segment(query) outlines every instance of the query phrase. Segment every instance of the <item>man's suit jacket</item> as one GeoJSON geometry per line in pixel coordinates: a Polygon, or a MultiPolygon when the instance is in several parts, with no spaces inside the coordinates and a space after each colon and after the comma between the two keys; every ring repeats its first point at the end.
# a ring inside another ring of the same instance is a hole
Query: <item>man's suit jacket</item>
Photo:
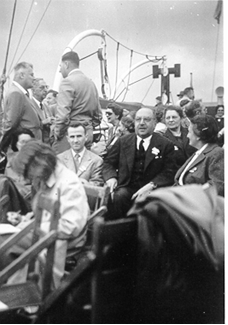
{"type": "MultiPolygon", "coordinates": [[[[174,151],[174,147],[171,141],[156,133],[153,133],[150,144],[146,152],[145,164],[144,165],[143,185],[145,185],[151,181],[153,181],[159,187],[171,185],[174,183],[174,177],[176,169],[173,157],[174,151]]],[[[103,175],[104,180],[106,181],[111,178],[117,178],[118,182],[118,187],[123,187],[128,186],[131,180],[134,164],[136,149],[136,136],[134,133],[120,137],[111,148],[104,160],[103,175]]]]}
{"type": "Polygon", "coordinates": [[[67,77],[63,79],[60,86],[59,93],[57,99],[57,108],[56,119],[55,134],[60,140],[66,132],[66,128],[69,124],[73,124],[75,122],[81,122],[86,126],[92,128],[92,122],[93,118],[99,116],[100,122],[102,118],[102,112],[100,106],[98,92],[95,85],[88,77],[84,75],[82,71],[78,69],[78,70],[71,72],[67,77]]]}
{"type": "Polygon", "coordinates": [[[43,111],[38,105],[34,99],[32,97],[31,101],[34,109],[37,113],[38,116],[40,120],[42,135],[42,139],[44,143],[50,143],[50,125],[46,124],[43,124],[43,122],[41,122],[47,118],[47,114],[46,114],[44,106],[43,107],[43,111]]]}
{"type": "Polygon", "coordinates": [[[12,84],[12,85],[8,92],[6,96],[4,107],[4,133],[12,128],[19,129],[23,128],[27,128],[31,130],[37,140],[41,140],[42,138],[41,125],[40,120],[36,112],[32,106],[31,99],[26,96],[16,85],[12,84]]]}
{"type": "MultiPolygon", "coordinates": [[[[86,149],[85,150],[85,151],[80,164],[79,167],[77,174],[79,178],[82,178],[86,180],[90,183],[94,185],[101,185],[104,183],[102,175],[103,159],[94,153],[86,149]]],[[[75,165],[74,160],[71,149],[69,149],[58,155],[58,157],[63,164],[68,168],[76,173],[75,165]]]]}
{"type": "MultiPolygon", "coordinates": [[[[196,159],[189,167],[184,176],[183,181],[184,184],[188,184],[195,183],[200,184],[209,183],[216,186],[219,195],[224,196],[224,149],[220,147],[216,144],[209,144],[206,148],[196,159]]],[[[185,163],[177,172],[175,176],[175,183],[179,185],[179,179],[182,173],[189,162],[192,158],[191,156],[185,163]]]]}
{"type": "Polygon", "coordinates": [[[185,162],[196,150],[197,149],[189,145],[189,139],[187,138],[188,130],[188,129],[181,126],[181,138],[182,142],[178,141],[178,140],[168,128],[164,134],[164,136],[173,142],[175,151],[175,155],[174,153],[176,164],[177,162],[177,167],[180,168],[185,162]]]}

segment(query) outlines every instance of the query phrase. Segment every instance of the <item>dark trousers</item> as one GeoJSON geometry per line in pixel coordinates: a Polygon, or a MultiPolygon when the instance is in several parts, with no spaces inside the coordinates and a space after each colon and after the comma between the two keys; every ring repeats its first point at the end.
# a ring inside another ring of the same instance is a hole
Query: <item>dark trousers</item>
{"type": "Polygon", "coordinates": [[[113,200],[110,197],[108,205],[108,214],[107,219],[112,220],[123,218],[125,218],[129,209],[130,209],[134,201],[134,200],[131,199],[133,194],[138,190],[136,188],[124,187],[120,187],[115,190],[113,200]]]}

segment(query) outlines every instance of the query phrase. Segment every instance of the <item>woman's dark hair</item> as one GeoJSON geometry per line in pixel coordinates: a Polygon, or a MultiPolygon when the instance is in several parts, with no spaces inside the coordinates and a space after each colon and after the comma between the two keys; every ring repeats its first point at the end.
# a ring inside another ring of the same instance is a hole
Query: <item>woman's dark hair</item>
{"type": "Polygon", "coordinates": [[[166,115],[167,111],[169,111],[173,110],[177,112],[181,119],[182,117],[183,119],[183,110],[178,106],[173,105],[169,105],[167,106],[166,107],[164,113],[164,118],[166,115]]]}
{"type": "Polygon", "coordinates": [[[216,143],[217,141],[218,127],[216,121],[212,116],[204,114],[200,114],[202,115],[197,115],[192,118],[191,122],[193,126],[193,131],[200,139],[202,141],[206,143],[216,143]]]}
{"type": "Polygon", "coordinates": [[[107,110],[108,108],[111,109],[113,111],[115,115],[117,115],[119,120],[121,120],[121,119],[123,115],[123,108],[114,102],[112,102],[108,104],[106,108],[107,110]]]}
{"type": "Polygon", "coordinates": [[[39,168],[40,171],[39,178],[44,181],[48,180],[50,176],[55,169],[57,162],[56,154],[50,146],[39,141],[35,140],[31,140],[24,145],[18,153],[16,159],[12,159],[12,167],[17,173],[22,175],[26,178],[28,178],[29,171],[31,167],[35,168],[39,168]]]}
{"type": "Polygon", "coordinates": [[[219,107],[223,108],[224,111],[224,105],[220,104],[222,105],[217,105],[216,108],[216,114],[218,110],[218,108],[221,108],[219,107]]]}
{"type": "Polygon", "coordinates": [[[188,118],[191,119],[195,116],[201,114],[202,114],[203,110],[203,108],[200,102],[196,100],[192,100],[194,101],[188,102],[190,103],[185,106],[185,113],[188,118]]]}
{"type": "Polygon", "coordinates": [[[33,133],[30,129],[24,128],[19,130],[18,130],[12,134],[11,145],[12,150],[15,152],[17,152],[18,151],[17,144],[20,135],[25,134],[29,135],[31,138],[35,138],[34,134],[33,133]]]}
{"type": "Polygon", "coordinates": [[[56,98],[58,94],[58,92],[52,89],[49,89],[47,93],[47,96],[50,92],[51,93],[54,95],[52,96],[56,98]]]}
{"type": "Polygon", "coordinates": [[[121,120],[121,122],[126,129],[131,133],[134,133],[135,132],[134,123],[134,117],[133,119],[132,115],[128,114],[128,115],[123,116],[121,120]]]}
{"type": "Polygon", "coordinates": [[[156,123],[162,122],[163,118],[164,118],[164,114],[166,107],[167,106],[161,105],[157,106],[155,108],[155,113],[156,123]]]}

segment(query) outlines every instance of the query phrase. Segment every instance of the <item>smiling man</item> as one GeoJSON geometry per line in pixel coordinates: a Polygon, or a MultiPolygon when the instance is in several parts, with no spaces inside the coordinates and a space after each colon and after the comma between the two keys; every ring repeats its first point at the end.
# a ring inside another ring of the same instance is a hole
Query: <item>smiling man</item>
{"type": "Polygon", "coordinates": [[[86,129],[83,124],[76,123],[68,127],[66,137],[69,144],[71,148],[58,155],[58,157],[63,164],[68,168],[76,173],[82,182],[84,184],[88,183],[99,186],[103,184],[102,171],[103,163],[103,159],[94,153],[84,147],[87,139],[87,134],[86,129]]]}
{"type": "Polygon", "coordinates": [[[155,188],[167,186],[174,184],[174,177],[176,169],[173,157],[174,151],[174,146],[169,140],[157,133],[154,133],[155,121],[154,111],[149,108],[142,108],[137,111],[135,118],[135,133],[129,134],[119,138],[111,148],[104,160],[103,175],[104,179],[110,187],[112,199],[109,205],[110,218],[115,219],[125,217],[135,198],[146,194],[155,188]]]}

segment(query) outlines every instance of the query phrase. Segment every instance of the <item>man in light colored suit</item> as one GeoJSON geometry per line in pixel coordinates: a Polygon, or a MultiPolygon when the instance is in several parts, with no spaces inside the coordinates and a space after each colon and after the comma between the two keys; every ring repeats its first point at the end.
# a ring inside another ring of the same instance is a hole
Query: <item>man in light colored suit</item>
{"type": "Polygon", "coordinates": [[[33,95],[32,101],[33,107],[37,113],[39,117],[42,129],[42,141],[48,144],[50,143],[50,127],[51,125],[54,121],[54,117],[50,116],[50,115],[45,106],[42,102],[46,96],[48,87],[44,79],[40,78],[36,78],[33,83],[32,91],[33,95]]]}
{"type": "Polygon", "coordinates": [[[79,58],[76,52],[71,51],[71,52],[66,53],[62,56],[62,60],[60,66],[60,71],[64,79],[61,83],[57,99],[57,104],[56,123],[54,131],[55,138],[56,140],[53,146],[54,150],[59,154],[69,148],[69,144],[66,140],[66,132],[67,126],[76,123],[74,122],[81,123],[86,127],[87,133],[87,138],[86,145],[87,149],[91,148],[93,140],[93,127],[99,125],[102,119],[102,112],[100,106],[98,92],[94,83],[86,76],[83,73],[79,68],[79,58]]]}
{"type": "Polygon", "coordinates": [[[34,79],[33,67],[30,63],[22,62],[16,65],[14,69],[15,73],[13,83],[6,96],[4,107],[4,119],[3,132],[6,133],[6,131],[19,129],[26,128],[31,130],[37,140],[42,140],[41,124],[37,113],[32,106],[31,100],[29,97],[28,89],[32,88],[34,79]]]}
{"type": "Polygon", "coordinates": [[[58,157],[63,164],[78,175],[83,184],[89,183],[95,185],[101,185],[104,183],[102,175],[103,159],[99,156],[89,150],[85,149],[85,143],[87,139],[87,134],[86,129],[83,124],[77,123],[73,125],[68,127],[67,132],[67,140],[71,148],[58,155],[58,157]]]}

